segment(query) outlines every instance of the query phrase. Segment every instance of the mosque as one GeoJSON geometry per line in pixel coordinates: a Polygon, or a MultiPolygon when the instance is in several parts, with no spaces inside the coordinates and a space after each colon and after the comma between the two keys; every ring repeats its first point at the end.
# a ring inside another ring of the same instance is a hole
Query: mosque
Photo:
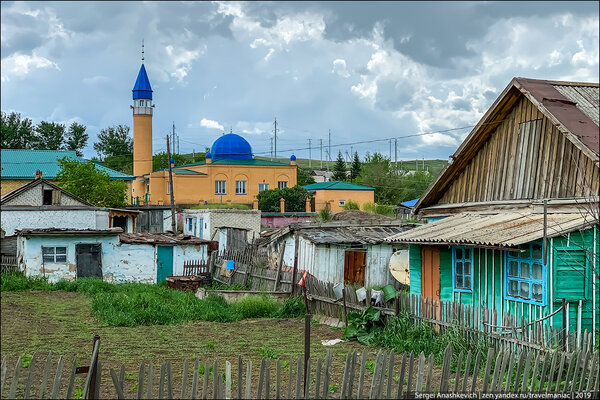
{"type": "Polygon", "coordinates": [[[152,205],[170,205],[170,190],[173,189],[175,204],[233,203],[252,204],[257,208],[256,197],[259,192],[267,189],[291,187],[297,185],[297,174],[296,157],[292,154],[289,164],[258,159],[254,158],[251,145],[242,136],[231,133],[221,136],[212,144],[211,151],[206,154],[206,161],[172,167],[172,186],[169,181],[169,169],[152,171],[152,119],[155,106],[152,102],[152,90],[143,62],[133,89],[133,163],[133,174],[135,179],[131,187],[131,198],[134,203],[152,205]]]}

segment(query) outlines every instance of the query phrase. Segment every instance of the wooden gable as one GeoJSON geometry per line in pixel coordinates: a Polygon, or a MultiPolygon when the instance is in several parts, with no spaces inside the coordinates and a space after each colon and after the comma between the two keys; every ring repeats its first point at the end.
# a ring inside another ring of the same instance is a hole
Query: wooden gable
{"type": "Polygon", "coordinates": [[[548,86],[557,82],[528,80],[523,78],[514,78],[452,157],[452,161],[422,197],[415,207],[416,212],[437,205],[496,202],[509,204],[513,201],[552,199],[580,199],[598,195],[600,188],[600,171],[598,163],[598,152],[594,143],[598,141],[598,124],[576,108],[575,103],[563,97],[554,89],[543,92],[533,85],[548,86]],[[561,102],[562,106],[549,105],[548,102],[561,102]],[[527,90],[532,87],[536,89],[534,93],[527,90]]]}

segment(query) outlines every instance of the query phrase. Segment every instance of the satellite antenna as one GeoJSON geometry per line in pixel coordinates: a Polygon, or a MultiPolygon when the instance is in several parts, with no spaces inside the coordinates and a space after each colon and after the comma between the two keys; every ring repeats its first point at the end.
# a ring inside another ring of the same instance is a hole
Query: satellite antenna
{"type": "Polygon", "coordinates": [[[399,283],[408,287],[410,286],[410,280],[409,257],[409,253],[408,249],[402,249],[394,252],[391,257],[389,263],[389,268],[392,275],[399,283]]]}

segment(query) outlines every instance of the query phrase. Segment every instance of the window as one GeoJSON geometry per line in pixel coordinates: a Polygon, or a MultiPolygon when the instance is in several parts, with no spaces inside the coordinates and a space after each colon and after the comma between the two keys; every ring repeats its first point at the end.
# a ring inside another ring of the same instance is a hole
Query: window
{"type": "Polygon", "coordinates": [[[280,189],[287,188],[288,186],[288,182],[286,181],[279,181],[278,184],[278,188],[280,189]]]}
{"type": "Polygon", "coordinates": [[[473,276],[473,253],[472,248],[466,247],[452,247],[453,267],[453,285],[454,291],[465,292],[472,292],[473,276]]]}
{"type": "Polygon", "coordinates": [[[339,200],[339,207],[344,207],[346,203],[346,200],[339,200]]]}
{"type": "Polygon", "coordinates": [[[246,181],[236,181],[236,185],[235,189],[236,191],[236,195],[243,195],[247,194],[246,191],[246,181]]]}
{"type": "Polygon", "coordinates": [[[259,193],[266,190],[269,190],[269,184],[259,184],[259,190],[258,188],[259,193]]]}
{"type": "Polygon", "coordinates": [[[192,234],[193,236],[195,233],[195,227],[196,223],[195,218],[187,218],[187,221],[186,219],[187,224],[188,232],[192,234]]]}
{"type": "Polygon", "coordinates": [[[66,247],[44,247],[43,245],[42,249],[43,263],[66,263],[67,257],[66,247]]]}
{"type": "Polygon", "coordinates": [[[169,181],[167,181],[167,193],[165,194],[170,195],[171,193],[171,182],[169,181]]]}
{"type": "Polygon", "coordinates": [[[46,189],[44,190],[43,191],[43,205],[52,205],[52,194],[53,190],[51,189],[46,189]]]}
{"type": "Polygon", "coordinates": [[[222,180],[218,180],[220,181],[215,181],[215,194],[226,194],[226,181],[222,180]]]}
{"type": "Polygon", "coordinates": [[[506,298],[538,305],[545,305],[545,267],[542,261],[542,243],[536,242],[518,246],[521,252],[505,252],[506,265],[505,266],[505,292],[506,298]]]}

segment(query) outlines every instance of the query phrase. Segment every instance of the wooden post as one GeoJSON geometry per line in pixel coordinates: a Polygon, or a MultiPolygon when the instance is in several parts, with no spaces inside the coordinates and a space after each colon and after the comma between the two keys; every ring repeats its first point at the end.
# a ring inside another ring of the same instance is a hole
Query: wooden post
{"type": "MultiPolygon", "coordinates": [[[[98,358],[97,356],[94,360],[94,364],[89,366],[92,370],[91,377],[88,394],[88,398],[91,399],[95,398],[96,391],[97,375],[98,358]]],[[[93,341],[92,350],[94,350],[97,342],[101,339],[99,335],[94,335],[93,341]]]]}
{"type": "Polygon", "coordinates": [[[343,291],[342,296],[343,304],[344,318],[346,329],[348,326],[347,313],[347,309],[345,291],[345,282],[343,285],[343,291]]]}
{"type": "Polygon", "coordinates": [[[275,282],[273,290],[277,292],[278,288],[280,281],[281,274],[284,255],[286,247],[286,242],[284,241],[282,245],[282,248],[279,256],[277,273],[275,282]]]}
{"type": "Polygon", "coordinates": [[[567,341],[568,337],[567,324],[567,319],[568,317],[566,313],[567,311],[567,301],[563,297],[562,302],[562,320],[563,338],[562,336],[563,341],[562,346],[563,344],[563,351],[567,351],[567,341]]]}
{"type": "Polygon", "coordinates": [[[169,178],[170,193],[171,213],[171,229],[175,235],[177,233],[176,222],[175,210],[174,205],[174,187],[172,175],[171,158],[169,139],[169,135],[166,136],[167,142],[167,150],[169,178]]]}
{"type": "Polygon", "coordinates": [[[292,297],[293,296],[295,292],[296,280],[298,264],[298,255],[299,239],[298,232],[294,232],[296,236],[295,239],[294,260],[293,270],[292,274],[291,293],[292,297]]]}
{"type": "Polygon", "coordinates": [[[304,345],[304,385],[305,391],[304,395],[307,396],[306,389],[306,384],[308,369],[308,361],[310,357],[310,327],[311,315],[309,311],[308,301],[307,296],[306,289],[307,283],[305,277],[303,280],[303,291],[306,310],[305,319],[305,325],[304,332],[305,336],[304,345]]]}

